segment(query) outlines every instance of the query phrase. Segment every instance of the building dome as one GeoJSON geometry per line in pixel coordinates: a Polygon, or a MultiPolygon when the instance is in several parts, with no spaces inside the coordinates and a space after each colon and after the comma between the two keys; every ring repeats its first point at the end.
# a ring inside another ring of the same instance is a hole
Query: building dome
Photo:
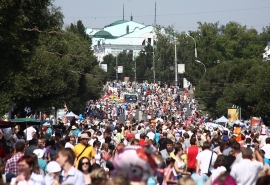
{"type": "Polygon", "coordinates": [[[102,30],[100,31],[99,31],[92,36],[95,38],[105,38],[109,39],[110,38],[114,38],[112,34],[106,31],[102,30]]]}
{"type": "Polygon", "coordinates": [[[117,21],[116,21],[104,27],[116,26],[114,25],[122,24],[130,21],[124,20],[119,20],[117,21]]]}

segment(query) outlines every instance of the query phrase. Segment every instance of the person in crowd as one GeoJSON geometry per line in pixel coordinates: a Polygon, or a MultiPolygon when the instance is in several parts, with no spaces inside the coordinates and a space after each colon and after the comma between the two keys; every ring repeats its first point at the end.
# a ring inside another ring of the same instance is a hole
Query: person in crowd
{"type": "Polygon", "coordinates": [[[106,171],[102,168],[98,168],[100,169],[96,169],[92,171],[90,175],[91,179],[91,185],[106,185],[106,184],[108,180],[108,175],[106,171]]]}
{"type": "Polygon", "coordinates": [[[174,177],[173,171],[175,160],[176,159],[174,159],[170,157],[166,159],[166,168],[164,170],[164,176],[162,185],[176,184],[177,183],[177,179],[176,181],[174,177]]]}
{"type": "Polygon", "coordinates": [[[180,145],[174,148],[174,152],[175,158],[174,156],[175,161],[173,171],[174,178],[175,180],[179,180],[183,175],[191,175],[191,173],[186,170],[186,165],[184,161],[183,161],[181,157],[183,153],[183,149],[180,145]]]}
{"type": "Polygon", "coordinates": [[[7,174],[11,173],[9,174],[14,174],[16,177],[19,173],[18,162],[21,157],[24,156],[25,144],[24,142],[17,142],[15,145],[15,150],[14,154],[11,158],[7,160],[5,168],[5,173],[7,174]]]}
{"type": "Polygon", "coordinates": [[[40,167],[43,171],[44,173],[46,169],[45,169],[47,165],[47,161],[43,159],[44,157],[45,151],[42,149],[36,149],[32,152],[37,156],[38,160],[38,163],[39,169],[40,167]]]}
{"type": "Polygon", "coordinates": [[[24,154],[27,155],[31,155],[29,154],[33,153],[34,150],[37,149],[38,140],[35,138],[34,138],[29,141],[29,145],[26,149],[24,154]]]}
{"type": "Polygon", "coordinates": [[[37,163],[33,157],[29,155],[23,155],[18,161],[18,171],[19,173],[17,177],[13,178],[12,179],[10,185],[26,185],[30,184],[41,185],[45,185],[44,175],[37,174],[33,171],[37,170],[35,168],[35,164],[37,163]]]}
{"type": "Polygon", "coordinates": [[[177,185],[196,185],[195,181],[191,178],[189,177],[182,177],[177,183],[177,185]]]}
{"type": "Polygon", "coordinates": [[[249,148],[243,148],[242,151],[242,157],[243,159],[239,162],[233,165],[231,170],[230,175],[235,179],[237,184],[240,185],[247,185],[247,184],[251,185],[255,185],[260,171],[263,170],[263,159],[259,153],[258,146],[255,148],[255,152],[254,152],[256,160],[252,160],[253,158],[253,153],[251,149],[249,148]]]}
{"type": "Polygon", "coordinates": [[[91,183],[91,179],[90,175],[91,171],[91,165],[90,160],[86,157],[82,157],[79,162],[78,169],[79,170],[84,174],[85,184],[86,185],[90,185],[91,183]]]}
{"type": "Polygon", "coordinates": [[[61,172],[61,167],[56,161],[52,161],[48,163],[46,171],[47,172],[45,177],[45,181],[46,185],[60,185],[60,181],[59,177],[61,172]]]}
{"type": "Polygon", "coordinates": [[[87,157],[90,161],[91,159],[91,163],[95,163],[95,152],[93,147],[88,145],[89,138],[90,138],[88,134],[86,133],[84,133],[80,135],[80,143],[76,145],[75,145],[73,150],[77,159],[76,164],[76,168],[78,168],[78,163],[81,157],[87,157]]]}
{"type": "Polygon", "coordinates": [[[66,144],[65,142],[65,148],[69,148],[73,149],[74,147],[75,146],[71,143],[71,139],[70,136],[66,136],[65,139],[66,144]]]}
{"type": "Polygon", "coordinates": [[[270,137],[269,137],[265,139],[265,143],[267,143],[260,149],[264,150],[265,154],[265,158],[270,159],[270,137]]]}
{"type": "Polygon", "coordinates": [[[32,125],[29,126],[28,124],[27,127],[24,131],[24,134],[26,134],[26,140],[28,141],[32,140],[35,136],[37,131],[36,130],[32,125]]]}
{"type": "Polygon", "coordinates": [[[6,183],[5,170],[5,163],[4,159],[0,159],[0,183],[4,183],[2,184],[6,183]]]}
{"type": "Polygon", "coordinates": [[[50,145],[49,143],[50,147],[49,145],[47,152],[48,161],[52,161],[53,160],[55,155],[57,152],[58,148],[56,147],[56,143],[54,139],[52,139],[49,141],[50,145]]]}
{"type": "MultiPolygon", "coordinates": [[[[58,151],[56,155],[56,162],[58,162],[62,169],[62,171],[60,177],[60,183],[63,184],[69,184],[67,183],[73,184],[77,184],[81,185],[85,184],[84,174],[80,171],[73,167],[76,158],[75,154],[72,149],[68,148],[63,148],[58,151]]],[[[80,158],[79,159],[80,161],[80,158]]]]}
{"type": "Polygon", "coordinates": [[[173,143],[172,141],[168,139],[167,141],[166,139],[166,148],[160,151],[163,161],[165,162],[168,157],[170,157],[170,153],[173,152],[174,152],[173,143]]]}
{"type": "Polygon", "coordinates": [[[196,140],[195,138],[191,138],[190,141],[190,145],[191,145],[187,150],[187,159],[188,157],[187,169],[191,174],[195,172],[196,172],[196,158],[199,152],[199,148],[196,145],[196,140]]]}
{"type": "Polygon", "coordinates": [[[101,142],[97,140],[97,142],[96,140],[93,144],[93,146],[95,153],[95,157],[94,155],[95,161],[96,163],[100,165],[101,165],[102,161],[102,153],[100,149],[101,143],[101,142]]]}
{"type": "Polygon", "coordinates": [[[207,141],[206,140],[203,144],[203,151],[199,153],[198,154],[196,158],[197,162],[196,163],[196,173],[199,174],[203,175],[203,174],[208,176],[208,172],[211,172],[212,168],[213,165],[217,158],[217,154],[214,152],[210,151],[211,143],[207,141]]]}
{"type": "Polygon", "coordinates": [[[227,162],[226,160],[226,156],[222,155],[218,155],[218,156],[215,162],[213,167],[215,168],[210,172],[212,173],[211,178],[212,182],[214,182],[214,180],[222,174],[226,172],[226,168],[225,167],[227,162]]]}

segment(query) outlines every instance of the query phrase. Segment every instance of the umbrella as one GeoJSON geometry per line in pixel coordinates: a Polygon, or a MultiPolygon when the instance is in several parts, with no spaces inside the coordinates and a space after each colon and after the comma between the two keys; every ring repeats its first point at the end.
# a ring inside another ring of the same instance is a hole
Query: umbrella
{"type": "Polygon", "coordinates": [[[71,111],[71,112],[64,116],[68,118],[69,117],[75,117],[77,120],[79,117],[79,116],[75,114],[71,111]]]}
{"type": "Polygon", "coordinates": [[[5,128],[14,127],[17,125],[13,122],[1,121],[0,119],[0,128],[5,128]]]}

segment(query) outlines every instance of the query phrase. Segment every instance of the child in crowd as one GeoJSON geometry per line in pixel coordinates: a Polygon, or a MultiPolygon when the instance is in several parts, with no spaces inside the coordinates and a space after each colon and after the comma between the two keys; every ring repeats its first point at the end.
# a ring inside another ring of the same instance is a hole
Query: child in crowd
{"type": "Polygon", "coordinates": [[[174,165],[175,159],[174,159],[170,157],[166,159],[166,167],[164,171],[164,177],[162,185],[170,185],[178,183],[176,182],[178,181],[174,180],[174,178],[172,170],[174,165]]]}

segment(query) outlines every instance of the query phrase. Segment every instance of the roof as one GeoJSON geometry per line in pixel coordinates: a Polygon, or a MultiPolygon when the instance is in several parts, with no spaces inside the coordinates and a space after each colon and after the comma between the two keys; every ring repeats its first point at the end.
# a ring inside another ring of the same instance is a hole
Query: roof
{"type": "Polygon", "coordinates": [[[112,34],[106,31],[102,30],[97,32],[92,36],[95,38],[114,38],[112,34]]]}
{"type": "Polygon", "coordinates": [[[114,25],[116,25],[128,22],[130,21],[124,20],[119,20],[117,21],[116,21],[104,27],[116,26],[114,25]]]}

